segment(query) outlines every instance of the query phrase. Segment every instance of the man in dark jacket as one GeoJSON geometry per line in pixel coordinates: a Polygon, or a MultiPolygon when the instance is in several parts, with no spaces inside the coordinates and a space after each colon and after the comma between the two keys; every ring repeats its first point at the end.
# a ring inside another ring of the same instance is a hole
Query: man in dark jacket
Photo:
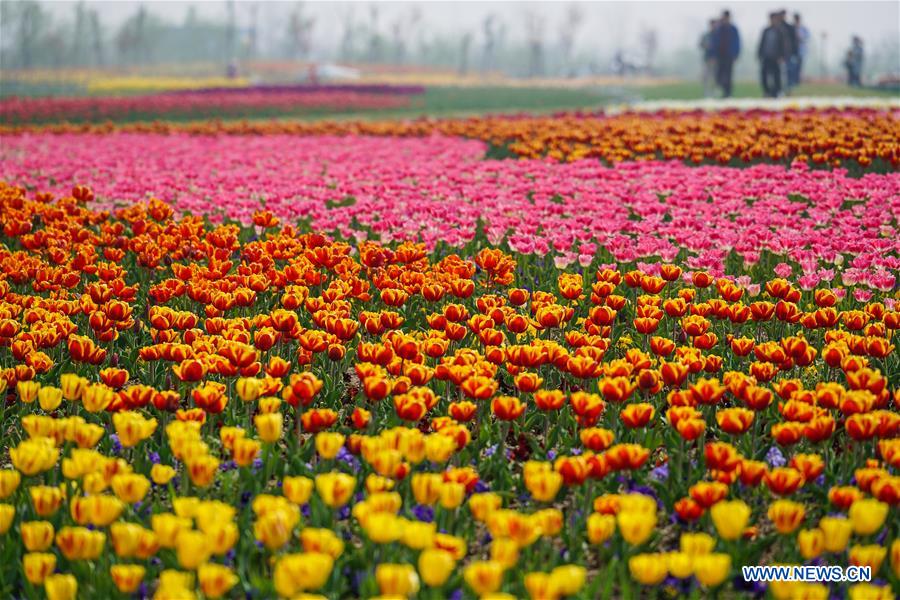
{"type": "Polygon", "coordinates": [[[779,13],[769,13],[769,26],[764,29],[761,36],[757,54],[761,67],[761,80],[764,96],[775,98],[781,93],[781,73],[782,63],[787,53],[787,43],[784,30],[781,26],[779,13]]]}
{"type": "Polygon", "coordinates": [[[737,28],[730,22],[730,12],[726,10],[722,15],[720,22],[712,38],[715,55],[717,74],[716,80],[723,92],[723,97],[730,97],[732,93],[732,76],[734,63],[740,52],[740,38],[737,28]]]}
{"type": "Polygon", "coordinates": [[[796,27],[789,22],[786,9],[779,12],[779,23],[782,30],[785,42],[785,52],[782,63],[784,69],[783,78],[785,94],[789,95],[793,85],[793,79],[790,72],[791,64],[795,59],[798,52],[798,44],[796,27]]]}

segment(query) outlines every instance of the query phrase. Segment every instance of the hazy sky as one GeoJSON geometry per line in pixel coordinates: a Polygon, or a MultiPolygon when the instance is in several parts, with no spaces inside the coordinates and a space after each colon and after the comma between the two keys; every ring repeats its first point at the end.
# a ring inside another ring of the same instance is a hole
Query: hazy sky
{"type": "MultiPolygon", "coordinates": [[[[499,15],[507,25],[507,40],[524,39],[526,14],[538,14],[545,24],[544,37],[549,44],[555,42],[570,6],[575,4],[583,16],[575,41],[576,49],[610,51],[615,48],[633,46],[639,33],[648,28],[656,29],[661,50],[694,45],[708,18],[729,8],[747,46],[755,46],[768,12],[782,8],[800,12],[817,41],[827,32],[828,55],[835,56],[847,46],[851,35],[858,34],[872,46],[900,39],[900,1],[755,1],[632,1],[605,2],[301,2],[258,2],[260,25],[280,34],[286,23],[286,15],[298,4],[302,4],[304,13],[316,19],[313,48],[336,47],[343,29],[342,24],[349,14],[358,24],[368,21],[372,3],[378,5],[379,29],[387,34],[395,21],[406,20],[417,7],[421,14],[421,28],[430,35],[468,31],[473,33],[476,47],[481,43],[482,20],[489,14],[499,15]]],[[[225,0],[183,1],[146,0],[142,3],[152,12],[175,23],[183,22],[189,7],[194,7],[198,16],[205,19],[225,20],[225,0]]],[[[114,27],[136,11],[138,1],[87,1],[87,5],[100,9],[103,22],[114,27]]],[[[71,18],[76,0],[56,0],[45,4],[59,18],[71,18]]],[[[238,22],[248,19],[252,2],[237,1],[236,10],[238,22]]]]}

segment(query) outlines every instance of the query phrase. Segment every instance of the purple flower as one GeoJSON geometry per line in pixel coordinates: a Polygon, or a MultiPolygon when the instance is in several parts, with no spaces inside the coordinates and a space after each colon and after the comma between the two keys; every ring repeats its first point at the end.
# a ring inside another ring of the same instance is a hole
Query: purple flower
{"type": "Polygon", "coordinates": [[[417,505],[411,510],[416,519],[422,522],[429,523],[433,522],[434,518],[434,510],[431,506],[425,505],[417,505]]]}
{"type": "Polygon", "coordinates": [[[785,457],[781,451],[777,446],[772,446],[766,455],[766,461],[770,466],[775,467],[781,467],[788,463],[787,462],[785,457]]]}
{"type": "Polygon", "coordinates": [[[668,463],[665,463],[651,470],[649,477],[653,480],[659,482],[666,481],[669,476],[669,470],[668,463]]]}

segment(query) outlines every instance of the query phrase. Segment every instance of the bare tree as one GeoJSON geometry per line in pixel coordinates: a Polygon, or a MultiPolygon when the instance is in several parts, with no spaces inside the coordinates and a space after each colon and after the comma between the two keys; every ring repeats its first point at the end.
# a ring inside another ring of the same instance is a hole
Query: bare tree
{"type": "Polygon", "coordinates": [[[497,34],[495,26],[496,20],[496,14],[488,14],[482,22],[482,29],[484,40],[482,63],[482,71],[489,71],[493,70],[495,66],[495,55],[497,39],[497,34]]]}
{"type": "Polygon", "coordinates": [[[559,33],[562,66],[568,77],[574,76],[574,67],[572,63],[572,55],[574,47],[574,41],[578,30],[583,22],[583,14],[581,10],[578,6],[573,4],[568,7],[565,18],[559,33]]]}
{"type": "Polygon", "coordinates": [[[339,49],[339,53],[341,60],[348,61],[352,58],[354,50],[354,41],[356,30],[356,26],[353,19],[353,10],[346,10],[343,16],[342,23],[342,35],[339,49]]]}
{"type": "Polygon", "coordinates": [[[528,47],[528,77],[536,77],[543,74],[543,38],[545,22],[540,15],[529,10],[525,15],[526,23],[526,35],[528,47]]]}
{"type": "Polygon", "coordinates": [[[298,3],[297,7],[291,14],[288,26],[288,38],[291,57],[306,59],[311,51],[312,41],[312,34],[315,23],[315,19],[311,17],[304,17],[302,8],[302,4],[298,3]]]}
{"type": "Polygon", "coordinates": [[[393,55],[393,62],[396,64],[402,64],[405,62],[406,48],[404,28],[405,30],[405,24],[403,16],[398,16],[390,25],[393,55]]]}
{"type": "Polygon", "coordinates": [[[90,18],[93,55],[93,61],[96,66],[100,66],[104,65],[102,30],[99,18],[99,14],[96,9],[91,11],[90,18]]]}
{"type": "Polygon", "coordinates": [[[235,9],[235,5],[234,0],[227,0],[226,5],[226,14],[227,16],[225,34],[225,59],[226,65],[230,65],[235,59],[236,22],[235,9]]]}
{"type": "Polygon", "coordinates": [[[380,35],[378,22],[379,18],[379,7],[375,4],[369,5],[368,44],[368,49],[367,60],[370,62],[380,62],[381,58],[381,52],[382,40],[380,35]]]}
{"type": "Polygon", "coordinates": [[[658,38],[656,30],[651,28],[647,28],[641,33],[640,40],[642,51],[644,64],[644,68],[648,74],[654,72],[655,59],[658,47],[658,38]]]}
{"type": "Polygon", "coordinates": [[[82,0],[75,5],[75,25],[74,34],[72,37],[72,48],[70,57],[73,63],[77,65],[81,65],[85,63],[85,49],[87,21],[87,14],[84,1],[82,0]]]}
{"type": "Polygon", "coordinates": [[[470,32],[465,32],[460,40],[460,52],[459,75],[465,75],[468,70],[469,53],[471,44],[473,37],[470,32]]]}

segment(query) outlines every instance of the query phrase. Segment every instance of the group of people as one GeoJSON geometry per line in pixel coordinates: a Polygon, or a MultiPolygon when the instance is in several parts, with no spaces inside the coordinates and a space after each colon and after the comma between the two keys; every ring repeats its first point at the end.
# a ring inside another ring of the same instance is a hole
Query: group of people
{"type": "MultiPolygon", "coordinates": [[[[789,94],[802,80],[803,67],[809,50],[810,30],[803,24],[800,14],[796,13],[790,19],[785,10],[770,13],[768,25],[762,30],[756,54],[760,65],[760,80],[764,95],[772,98],[789,94]]],[[[701,48],[703,52],[703,77],[704,91],[707,97],[714,95],[714,85],[721,87],[722,97],[729,97],[732,92],[732,75],[734,63],[740,52],[740,37],[738,31],[732,23],[729,11],[724,11],[719,18],[710,20],[708,29],[701,38],[701,48]]],[[[854,37],[844,62],[849,86],[860,86],[863,60],[863,47],[860,37],[854,37]]]]}
{"type": "Polygon", "coordinates": [[[786,10],[769,13],[769,24],[762,32],[757,52],[761,70],[761,84],[765,96],[774,98],[783,94],[789,94],[791,89],[800,83],[801,79],[803,62],[807,52],[809,39],[809,31],[801,22],[801,15],[794,13],[793,22],[788,21],[786,10]]]}

